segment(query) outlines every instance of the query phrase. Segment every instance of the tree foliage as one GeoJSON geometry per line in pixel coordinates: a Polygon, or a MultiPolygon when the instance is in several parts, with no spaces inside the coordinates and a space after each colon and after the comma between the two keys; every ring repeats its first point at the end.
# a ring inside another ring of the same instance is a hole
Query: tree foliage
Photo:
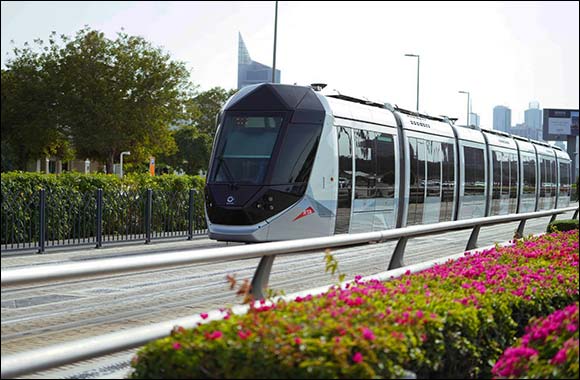
{"type": "Polygon", "coordinates": [[[60,45],[54,32],[46,45],[42,40],[34,40],[40,49],[38,53],[28,46],[14,49],[14,58],[10,59],[2,73],[2,145],[9,145],[20,163],[50,155],[70,156],[71,142],[76,150],[77,157],[106,162],[110,173],[114,161],[122,151],[131,151],[130,161],[146,160],[148,156],[164,152],[169,155],[177,150],[169,127],[188,115],[189,103],[195,94],[195,88],[189,80],[189,73],[184,63],[172,61],[169,55],[140,37],[130,36],[121,31],[114,40],[108,38],[101,32],[85,27],[72,38],[60,35],[60,45]]]}
{"type": "Polygon", "coordinates": [[[184,103],[193,93],[194,88],[189,81],[189,73],[183,63],[171,61],[170,56],[141,38],[119,33],[116,40],[108,40],[103,33],[84,28],[62,51],[62,71],[65,76],[64,84],[66,119],[71,135],[80,155],[107,162],[110,170],[115,158],[123,151],[131,150],[131,160],[145,160],[149,155],[175,151],[175,146],[169,128],[171,124],[184,117],[184,103]]]}
{"type": "Polygon", "coordinates": [[[15,58],[8,61],[1,74],[1,105],[2,165],[4,170],[15,169],[24,169],[27,161],[52,156],[68,159],[72,158],[73,154],[72,148],[62,127],[60,119],[58,60],[58,52],[52,34],[50,40],[50,44],[45,46],[42,40],[34,40],[42,48],[40,53],[36,52],[26,44],[24,48],[14,48],[15,58]]]}
{"type": "Polygon", "coordinates": [[[219,87],[215,87],[207,91],[201,92],[187,103],[187,119],[183,121],[173,133],[174,138],[178,147],[178,151],[172,155],[166,155],[162,157],[160,161],[174,169],[181,170],[189,174],[196,174],[201,170],[207,170],[216,127],[215,123],[217,115],[229,97],[230,97],[238,90],[226,90],[219,87]]]}

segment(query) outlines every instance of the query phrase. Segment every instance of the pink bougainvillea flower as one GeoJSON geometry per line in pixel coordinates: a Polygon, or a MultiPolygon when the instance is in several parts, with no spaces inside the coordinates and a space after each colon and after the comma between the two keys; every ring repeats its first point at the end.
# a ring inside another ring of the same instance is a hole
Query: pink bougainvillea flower
{"type": "Polygon", "coordinates": [[[224,334],[220,331],[218,330],[210,333],[206,333],[206,338],[210,340],[215,340],[220,339],[223,335],[224,334]]]}
{"type": "Polygon", "coordinates": [[[362,328],[363,336],[364,339],[372,341],[376,339],[376,338],[373,332],[369,329],[365,327],[366,328],[362,328]]]}
{"type": "Polygon", "coordinates": [[[363,361],[363,357],[362,353],[358,352],[357,352],[353,355],[352,359],[354,363],[361,363],[363,361]]]}
{"type": "Polygon", "coordinates": [[[567,357],[566,352],[566,348],[562,348],[557,352],[555,356],[551,359],[550,364],[556,365],[561,364],[565,362],[567,357]]]}

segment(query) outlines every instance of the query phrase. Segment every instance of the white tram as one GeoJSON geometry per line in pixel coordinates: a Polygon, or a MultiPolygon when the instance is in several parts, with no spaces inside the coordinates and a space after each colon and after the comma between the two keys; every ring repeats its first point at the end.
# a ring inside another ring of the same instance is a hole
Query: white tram
{"type": "Polygon", "coordinates": [[[446,221],[566,207],[570,202],[570,159],[566,152],[546,144],[499,132],[455,125],[446,117],[434,117],[338,94],[324,95],[310,87],[272,84],[261,84],[244,88],[230,98],[218,116],[218,123],[205,190],[206,216],[210,238],[227,241],[261,242],[373,231],[446,221]]]}

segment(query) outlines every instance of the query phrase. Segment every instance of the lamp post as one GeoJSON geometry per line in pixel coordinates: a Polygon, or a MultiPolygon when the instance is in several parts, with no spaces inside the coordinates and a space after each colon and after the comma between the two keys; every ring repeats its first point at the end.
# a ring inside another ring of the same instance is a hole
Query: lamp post
{"type": "Polygon", "coordinates": [[[120,154],[120,177],[122,180],[123,176],[123,156],[125,155],[129,155],[132,153],[129,151],[125,151],[120,154]]]}
{"type": "Polygon", "coordinates": [[[419,112],[419,73],[420,61],[420,57],[419,55],[411,54],[405,54],[405,56],[410,57],[416,57],[417,59],[417,79],[416,104],[416,111],[419,112]]]}
{"type": "Polygon", "coordinates": [[[275,23],[274,38],[273,57],[272,78],[272,83],[275,83],[276,60],[276,52],[277,32],[277,25],[278,5],[278,1],[276,1],[275,4],[275,23]]]}
{"type": "Polygon", "coordinates": [[[467,94],[467,113],[466,126],[469,126],[469,122],[470,104],[470,93],[466,91],[459,91],[459,93],[467,94]]]}

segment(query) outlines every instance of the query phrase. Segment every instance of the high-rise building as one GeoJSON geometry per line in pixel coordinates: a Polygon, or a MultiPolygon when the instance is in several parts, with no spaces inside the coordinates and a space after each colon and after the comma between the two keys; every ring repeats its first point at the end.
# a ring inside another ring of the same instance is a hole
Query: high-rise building
{"type": "Polygon", "coordinates": [[[539,107],[539,102],[529,102],[529,108],[525,112],[525,124],[528,128],[533,129],[535,134],[542,140],[542,121],[543,123],[542,111],[539,107]]]}
{"type": "MultiPolygon", "coordinates": [[[[261,83],[272,83],[272,68],[252,60],[241,35],[239,32],[238,63],[238,89],[249,85],[261,83]]],[[[281,74],[280,70],[275,70],[275,83],[280,83],[280,78],[281,74]]]]}
{"type": "Polygon", "coordinates": [[[472,126],[480,127],[480,116],[476,113],[471,112],[470,114],[470,118],[469,125],[474,125],[472,126]]]}
{"type": "Polygon", "coordinates": [[[520,123],[518,124],[517,124],[509,130],[509,133],[523,137],[535,140],[541,140],[542,138],[541,129],[531,128],[524,123],[520,123]]]}
{"type": "Polygon", "coordinates": [[[511,127],[511,109],[507,107],[499,105],[501,106],[496,106],[493,110],[493,129],[498,131],[509,132],[511,127]]]}

